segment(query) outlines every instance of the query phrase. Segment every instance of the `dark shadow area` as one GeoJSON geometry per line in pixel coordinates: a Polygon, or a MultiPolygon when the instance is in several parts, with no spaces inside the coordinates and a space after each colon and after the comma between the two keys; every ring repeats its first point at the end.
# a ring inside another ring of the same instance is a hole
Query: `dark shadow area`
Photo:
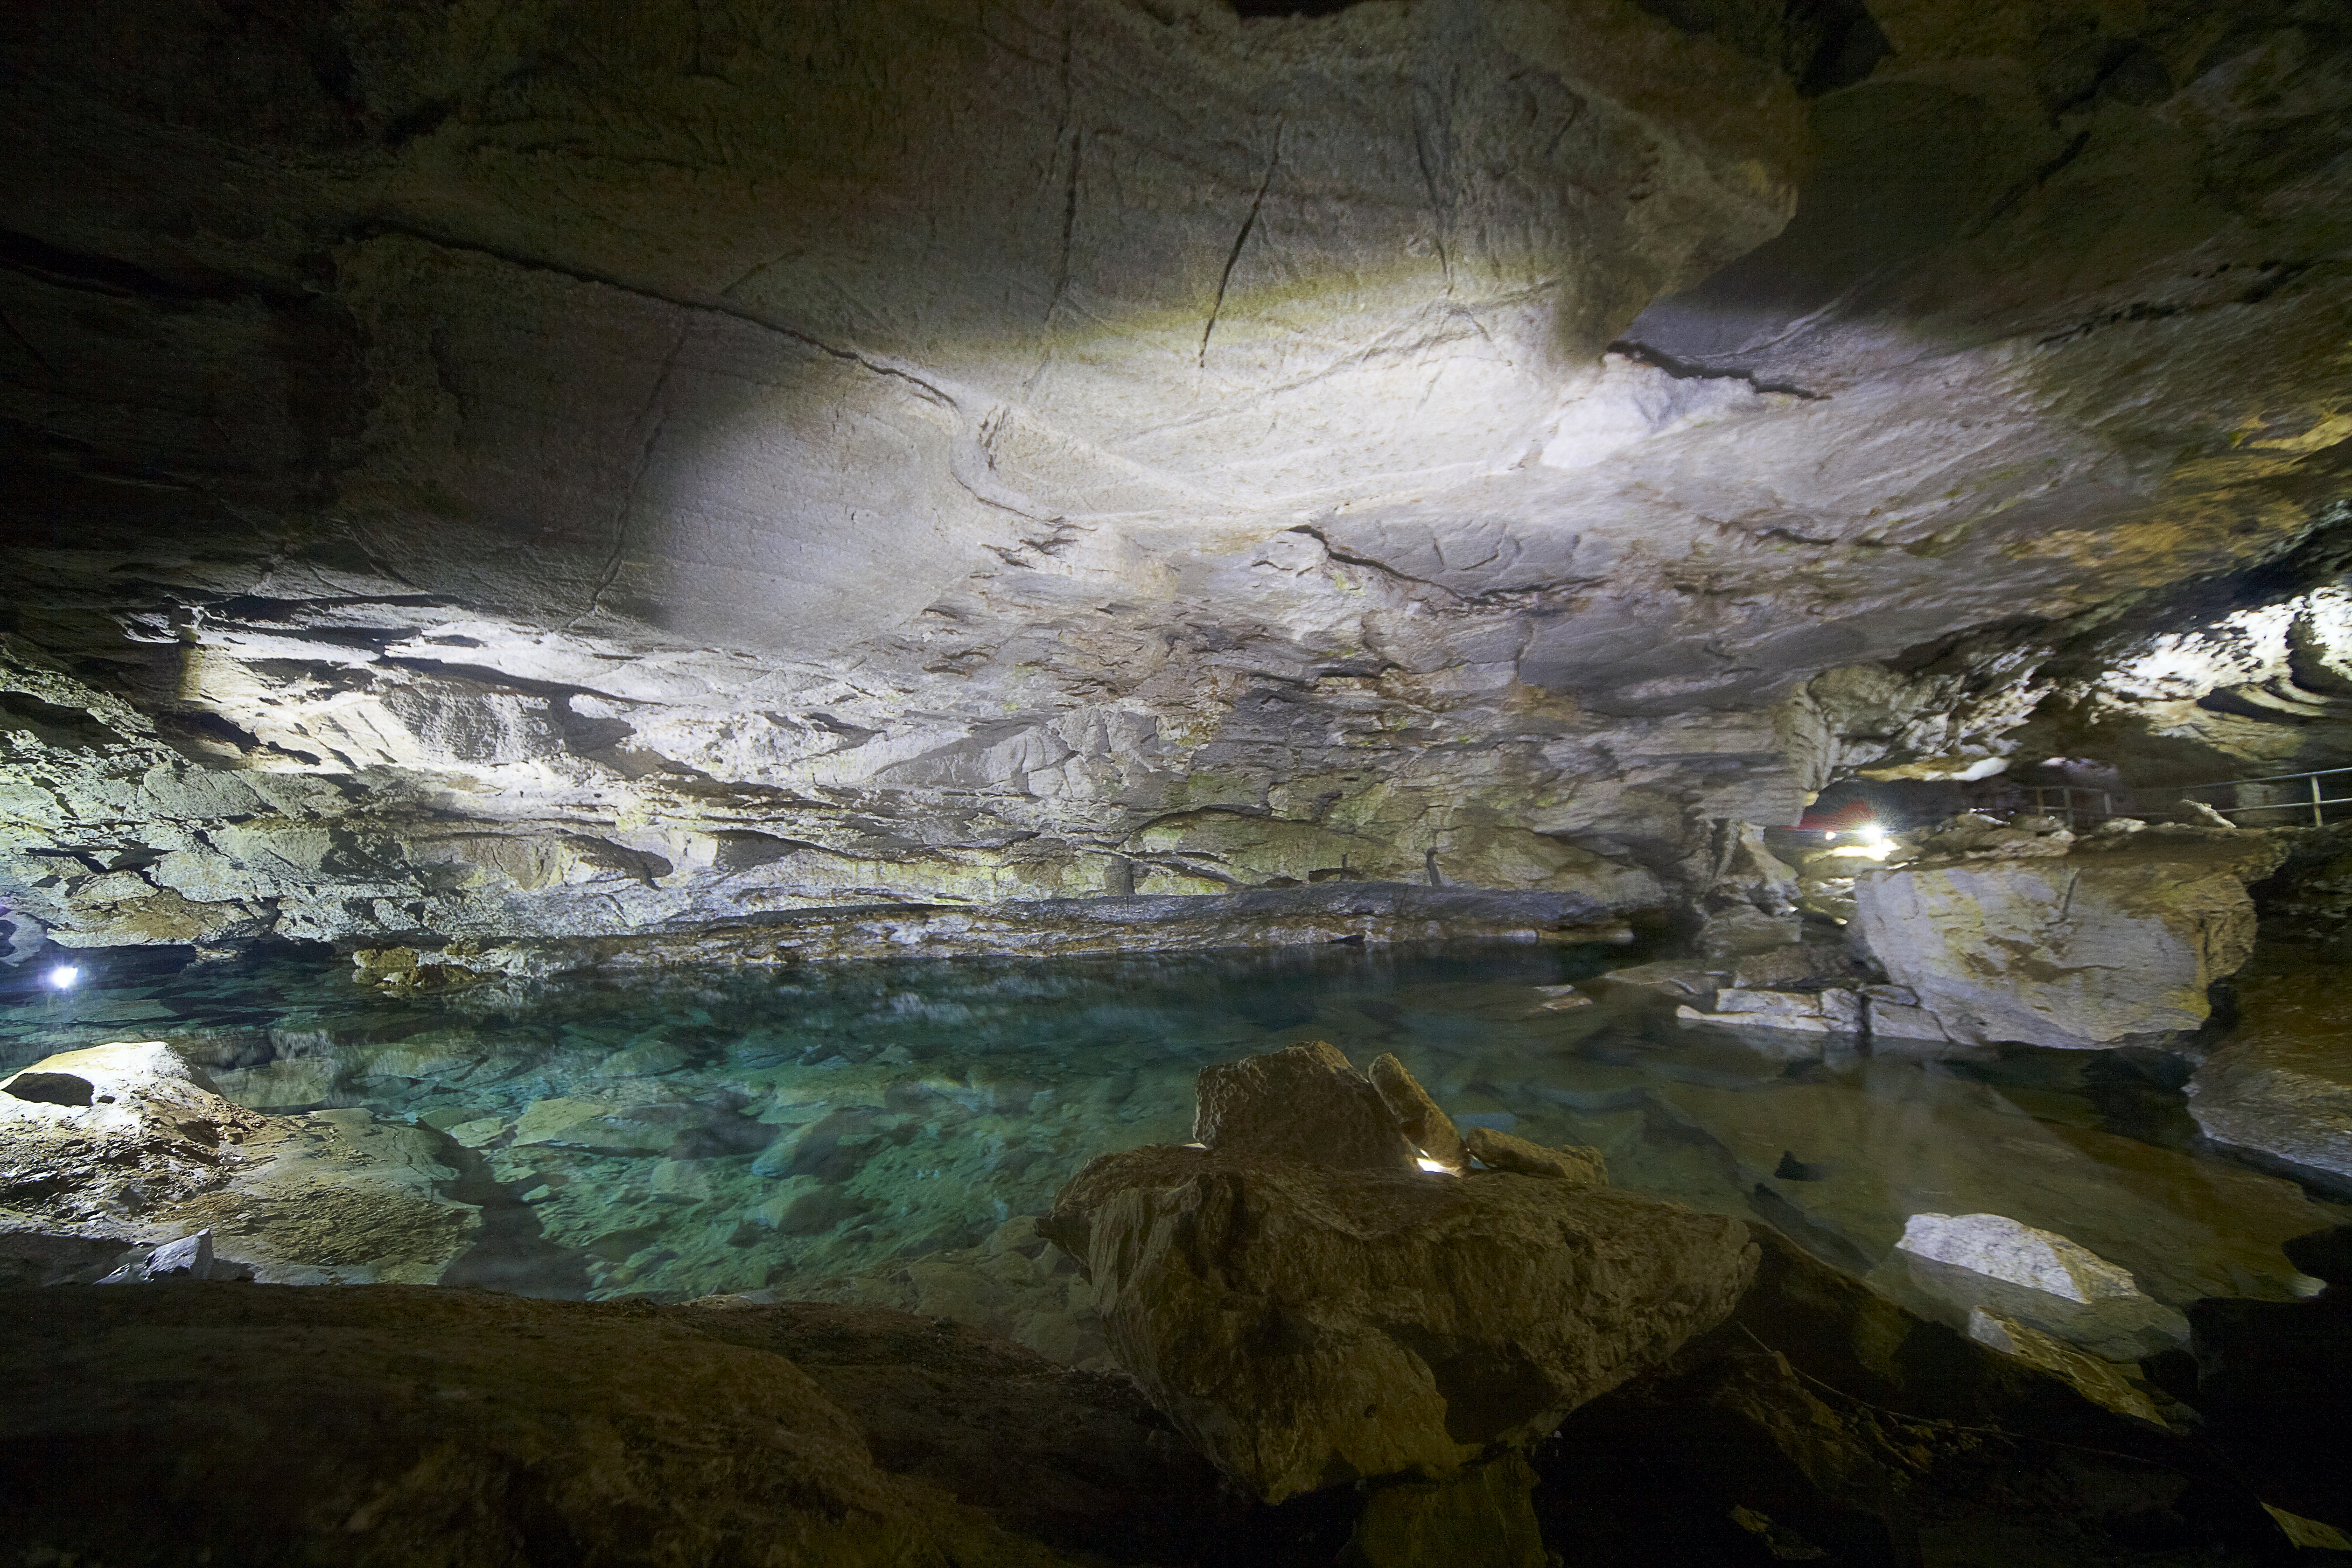
{"type": "Polygon", "coordinates": [[[1291,17],[1322,17],[1335,15],[1356,4],[1360,0],[1231,0],[1235,13],[1244,18],[1291,17]]]}

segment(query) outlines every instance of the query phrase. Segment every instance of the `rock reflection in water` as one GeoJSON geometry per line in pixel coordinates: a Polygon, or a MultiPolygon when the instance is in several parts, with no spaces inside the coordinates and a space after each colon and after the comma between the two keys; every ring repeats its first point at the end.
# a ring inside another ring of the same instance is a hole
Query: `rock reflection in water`
{"type": "Polygon", "coordinates": [[[173,1039],[236,1101],[280,1115],[355,1108],[429,1131],[456,1178],[442,1195],[480,1208],[479,1237],[444,1279],[546,1295],[689,1297],[741,1290],[874,1301],[988,1321],[1067,1360],[1097,1360],[1080,1285],[1027,1225],[1080,1163],[1104,1152],[1188,1138],[1199,1068],[1309,1037],[1333,1040],[1360,1064],[1392,1050],[1462,1124],[1601,1148],[1617,1185],[1666,1194],[1704,1210],[1764,1218],[1917,1309],[1961,1321],[1969,1310],[1893,1255],[1909,1215],[1996,1213],[2062,1234],[2130,1270],[2152,1297],[2176,1305],[2207,1294],[2287,1299],[2295,1276],[2278,1242],[2352,1217],[2291,1184],[2198,1151],[2179,1135],[2179,1076],[2159,1063],[2023,1049],[1956,1063],[1860,1054],[1848,1039],[1687,1027],[1631,988],[1607,987],[1601,1005],[1561,1011],[1539,992],[1633,960],[1617,949],[1339,950],[1097,960],[951,962],[577,979],[392,1000],[358,989],[341,969],[282,959],[112,984],[64,1011],[45,1001],[0,1009],[0,1048],[9,1068],[123,1031],[173,1039]]]}

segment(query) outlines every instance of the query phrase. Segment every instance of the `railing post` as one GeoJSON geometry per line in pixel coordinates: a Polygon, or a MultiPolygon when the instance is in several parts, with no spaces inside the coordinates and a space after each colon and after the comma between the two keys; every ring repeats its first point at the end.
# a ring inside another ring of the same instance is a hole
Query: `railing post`
{"type": "Polygon", "coordinates": [[[2310,784],[2315,828],[2324,826],[2322,807],[2323,798],[2318,774],[2315,773],[2309,780],[2310,784]]]}

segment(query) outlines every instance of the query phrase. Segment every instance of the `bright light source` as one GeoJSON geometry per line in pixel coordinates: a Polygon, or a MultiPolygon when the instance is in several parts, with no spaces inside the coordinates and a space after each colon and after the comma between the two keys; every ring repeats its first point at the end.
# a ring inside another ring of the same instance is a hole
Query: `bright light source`
{"type": "Polygon", "coordinates": [[[1848,833],[1861,842],[1833,847],[1828,852],[1835,857],[1861,858],[1882,861],[1887,858],[1895,847],[1895,840],[1880,826],[1874,823],[1865,826],[1831,835],[1833,838],[1848,833]]]}
{"type": "Polygon", "coordinates": [[[59,965],[53,968],[47,975],[48,984],[54,988],[60,990],[69,989],[79,983],[81,976],[80,968],[73,965],[59,965]]]}
{"type": "Polygon", "coordinates": [[[1455,1170],[1435,1160],[1423,1155],[1417,1158],[1419,1168],[1424,1173],[1445,1173],[1450,1175],[1460,1174],[1455,1170]]]}

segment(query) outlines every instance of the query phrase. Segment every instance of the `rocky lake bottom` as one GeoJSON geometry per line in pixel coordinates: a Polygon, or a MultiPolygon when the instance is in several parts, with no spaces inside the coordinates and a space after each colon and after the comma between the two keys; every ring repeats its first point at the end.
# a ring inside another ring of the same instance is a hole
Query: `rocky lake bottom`
{"type": "Polygon", "coordinates": [[[1944,1060],[1863,1050],[1841,1037],[1696,1026],[1603,975],[1644,955],[1617,947],[1330,948],[1255,952],[692,971],[496,983],[436,995],[384,996],[321,956],[275,956],[163,973],[92,954],[79,989],[11,994],[0,1007],[0,1070],[105,1040],[169,1038],[234,1101],[320,1132],[305,1171],[313,1235],[269,1235],[271,1207],[247,1205],[215,1238],[223,1257],[266,1256],[264,1277],[319,1283],[469,1283],[540,1297],[679,1300],[723,1293],[903,1307],[996,1329],[1066,1363],[1108,1365],[1077,1277],[1033,1231],[1060,1185],[1096,1154],[1189,1138],[1199,1069],[1307,1039],[1329,1040],[1359,1063],[1393,1051],[1459,1122],[1603,1152],[1613,1184],[1773,1225],[1802,1247],[1926,1315],[1960,1325],[1987,1285],[1895,1248],[1913,1215],[1997,1214],[2065,1237],[2133,1273],[2147,1296],[2135,1318],[2045,1325],[2116,1360],[2157,1352],[2186,1333],[2176,1308],[2208,1295],[2286,1300],[2308,1290],[2278,1244],[2352,1218],[2352,1206],[2201,1147],[2181,1092],[2190,1063],[2158,1051],[2010,1049],[1944,1060]],[[318,1226],[317,1188],[386,1181],[413,1206],[430,1196],[430,1237],[374,1243],[364,1217],[318,1226]]]}

